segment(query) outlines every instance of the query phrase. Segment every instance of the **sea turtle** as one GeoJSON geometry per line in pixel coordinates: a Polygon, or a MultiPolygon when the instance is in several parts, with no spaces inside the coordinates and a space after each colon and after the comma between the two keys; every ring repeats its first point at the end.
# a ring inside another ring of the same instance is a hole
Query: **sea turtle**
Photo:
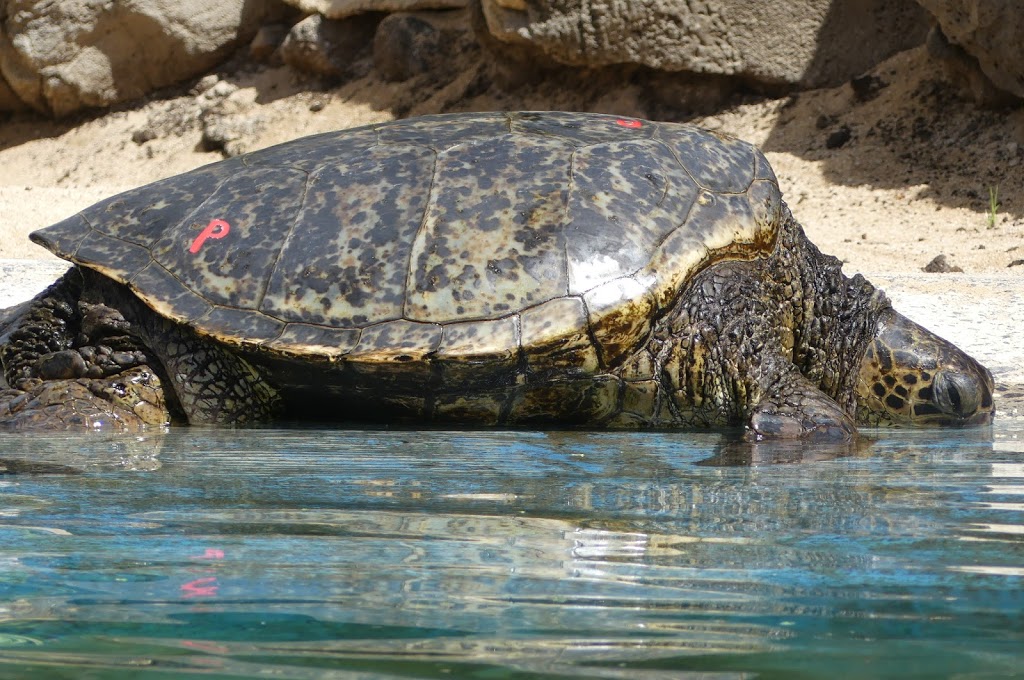
{"type": "Polygon", "coordinates": [[[75,265],[62,280],[0,321],[0,351],[7,387],[0,397],[0,425],[8,428],[139,427],[148,422],[230,423],[309,418],[453,423],[480,426],[579,426],[601,428],[746,427],[747,437],[850,438],[859,423],[975,424],[988,422],[993,412],[991,375],[967,354],[893,311],[886,297],[860,276],[844,277],[839,260],[819,253],[782,201],[776,179],[764,155],[748,143],[686,125],[582,113],[522,112],[430,116],[312,136],[200,168],[108,199],[30,237],[75,265]]]}

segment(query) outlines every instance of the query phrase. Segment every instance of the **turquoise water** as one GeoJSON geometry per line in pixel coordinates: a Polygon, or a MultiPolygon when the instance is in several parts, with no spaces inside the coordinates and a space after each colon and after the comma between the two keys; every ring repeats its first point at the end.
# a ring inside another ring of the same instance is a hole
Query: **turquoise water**
{"type": "Polygon", "coordinates": [[[0,678],[456,678],[981,678],[1024,676],[1024,425],[1012,421],[979,431],[871,431],[871,445],[835,452],[765,447],[751,452],[712,434],[267,430],[182,430],[143,437],[0,437],[0,570],[0,678]]]}

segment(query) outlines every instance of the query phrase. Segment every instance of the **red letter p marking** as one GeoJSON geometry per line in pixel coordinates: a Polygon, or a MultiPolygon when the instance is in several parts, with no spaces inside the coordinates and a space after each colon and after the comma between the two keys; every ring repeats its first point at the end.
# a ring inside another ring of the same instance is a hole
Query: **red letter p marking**
{"type": "Polygon", "coordinates": [[[199,252],[206,240],[211,239],[219,239],[224,237],[230,232],[230,226],[226,221],[219,219],[212,219],[209,223],[196,237],[192,242],[189,248],[189,253],[196,254],[199,252]]]}

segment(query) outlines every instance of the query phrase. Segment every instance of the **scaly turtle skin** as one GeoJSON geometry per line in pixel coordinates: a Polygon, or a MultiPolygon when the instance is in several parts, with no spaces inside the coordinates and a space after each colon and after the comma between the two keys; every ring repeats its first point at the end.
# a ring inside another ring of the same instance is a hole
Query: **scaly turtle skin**
{"type": "Polygon", "coordinates": [[[374,419],[504,426],[565,425],[618,428],[666,428],[745,425],[750,437],[851,437],[858,422],[985,423],[992,417],[992,380],[987,371],[964,353],[894,312],[885,297],[859,276],[847,279],[836,259],[820,254],[790,215],[766,158],[750,144],[683,125],[574,113],[484,113],[426,117],[310,137],[214,164],[113,197],[31,237],[76,265],[62,280],[0,321],[0,356],[8,389],[0,394],[0,428],[138,427],[175,418],[194,423],[236,423],[283,418],[374,419]]]}

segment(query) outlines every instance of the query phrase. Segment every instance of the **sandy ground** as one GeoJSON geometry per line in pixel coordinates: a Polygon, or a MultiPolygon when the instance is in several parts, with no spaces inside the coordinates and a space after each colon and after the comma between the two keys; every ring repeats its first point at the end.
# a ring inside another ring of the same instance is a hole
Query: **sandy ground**
{"type": "Polygon", "coordinates": [[[302,77],[281,65],[228,64],[215,75],[123,109],[56,123],[24,114],[0,123],[0,259],[6,262],[7,293],[0,291],[0,308],[24,294],[12,286],[26,269],[15,260],[50,257],[26,238],[28,233],[72,214],[105,196],[224,158],[224,149],[208,150],[211,139],[231,153],[257,149],[308,134],[423,113],[507,109],[589,110],[665,120],[686,120],[758,143],[772,161],[789,206],[821,249],[841,258],[848,273],[861,272],[892,287],[918,311],[921,321],[943,327],[952,338],[1001,368],[996,374],[1004,386],[1024,384],[1024,354],[1019,348],[1024,304],[1024,108],[984,112],[965,100],[921,48],[896,55],[853,84],[774,99],[740,94],[714,115],[694,116],[626,79],[605,73],[557,73],[511,90],[491,83],[489,65],[475,47],[466,44],[445,74],[422,75],[401,83],[386,83],[375,75],[369,55],[352,67],[353,77],[333,86],[302,77]],[[964,274],[922,273],[922,269],[939,254],[964,274]],[[944,290],[958,293],[954,308],[940,301],[944,290]]]}

